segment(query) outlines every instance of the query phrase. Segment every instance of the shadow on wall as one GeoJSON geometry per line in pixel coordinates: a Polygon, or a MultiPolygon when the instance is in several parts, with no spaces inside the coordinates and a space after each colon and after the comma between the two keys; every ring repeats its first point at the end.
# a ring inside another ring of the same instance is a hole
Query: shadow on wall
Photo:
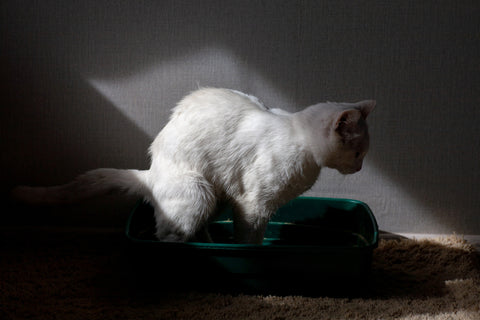
{"type": "Polygon", "coordinates": [[[2,79],[10,79],[4,89],[9,98],[7,107],[2,109],[3,137],[10,137],[3,148],[8,151],[1,161],[13,170],[5,174],[8,182],[61,183],[64,176],[97,166],[146,167],[146,150],[151,139],[167,120],[167,112],[182,95],[200,85],[232,87],[257,95],[267,104],[292,110],[323,100],[351,101],[376,97],[379,106],[372,117],[372,148],[368,160],[432,211],[432,216],[440,215],[443,223],[468,233],[479,233],[480,225],[460,220],[473,215],[480,204],[475,194],[480,170],[477,165],[480,150],[475,127],[480,118],[478,92],[479,74],[477,58],[479,38],[478,2],[465,2],[440,5],[428,2],[376,4],[353,3],[349,1],[324,2],[310,1],[204,1],[200,7],[197,2],[155,1],[142,6],[130,1],[83,1],[79,3],[36,4],[28,6],[20,1],[11,1],[4,5],[1,30],[7,50],[1,56],[8,69],[2,79]],[[118,104],[101,96],[86,83],[93,79],[122,92],[122,82],[136,82],[136,92],[123,91],[134,106],[120,112],[118,104]],[[233,77],[229,70],[233,63],[219,63],[218,56],[198,58],[197,51],[208,52],[208,48],[225,48],[237,59],[240,66],[233,77]],[[124,114],[147,113],[155,115],[132,123],[124,114]],[[265,84],[258,81],[260,76],[275,88],[264,95],[265,84]],[[147,78],[141,76],[156,68],[174,63],[177,68],[159,68],[147,78]]]}
{"type": "Polygon", "coordinates": [[[2,166],[9,169],[2,172],[2,180],[10,184],[16,183],[47,184],[62,183],[87,169],[98,167],[110,166],[147,168],[147,149],[151,139],[123,115],[103,97],[94,90],[83,80],[72,74],[48,77],[30,72],[26,74],[16,75],[16,84],[11,83],[5,88],[2,112],[2,136],[7,137],[2,144],[2,166]]]}

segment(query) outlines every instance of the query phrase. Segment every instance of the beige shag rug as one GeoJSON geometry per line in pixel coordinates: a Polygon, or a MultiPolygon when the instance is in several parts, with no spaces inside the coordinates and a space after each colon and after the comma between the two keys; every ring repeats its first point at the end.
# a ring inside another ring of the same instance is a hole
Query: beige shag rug
{"type": "Polygon", "coordinates": [[[121,233],[110,233],[52,232],[42,231],[33,233],[25,230],[2,230],[0,236],[0,319],[247,319],[472,319],[480,320],[480,271],[478,261],[478,252],[462,238],[454,236],[435,240],[382,240],[374,253],[372,273],[364,289],[357,292],[331,295],[327,292],[318,297],[233,294],[191,289],[144,288],[137,283],[128,262],[126,243],[121,233]]]}

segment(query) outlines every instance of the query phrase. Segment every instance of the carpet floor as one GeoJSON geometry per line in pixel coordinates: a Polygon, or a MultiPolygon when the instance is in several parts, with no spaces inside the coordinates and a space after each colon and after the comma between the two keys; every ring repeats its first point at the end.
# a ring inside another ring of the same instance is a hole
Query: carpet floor
{"type": "Polygon", "coordinates": [[[161,271],[144,273],[141,266],[133,266],[129,245],[122,232],[84,232],[80,231],[62,232],[46,230],[17,229],[0,230],[0,319],[283,319],[480,319],[480,273],[478,252],[462,238],[454,236],[435,240],[381,240],[373,256],[372,271],[368,278],[350,288],[346,286],[326,289],[319,284],[318,291],[310,290],[308,295],[241,292],[225,281],[219,290],[212,286],[204,286],[186,281],[188,277],[161,271]]]}

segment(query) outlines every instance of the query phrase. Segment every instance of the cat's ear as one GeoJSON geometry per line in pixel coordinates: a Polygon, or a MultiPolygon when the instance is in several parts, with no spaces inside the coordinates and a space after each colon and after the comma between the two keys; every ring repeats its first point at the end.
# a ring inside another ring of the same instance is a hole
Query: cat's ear
{"type": "Polygon", "coordinates": [[[362,112],[359,109],[355,108],[353,109],[349,109],[341,112],[337,117],[335,124],[335,130],[342,138],[342,140],[349,137],[351,132],[353,132],[357,127],[359,121],[363,116],[362,112]]]}
{"type": "Polygon", "coordinates": [[[363,118],[366,119],[368,115],[372,112],[376,105],[376,101],[374,100],[365,100],[363,101],[357,102],[355,108],[360,111],[363,118]]]}

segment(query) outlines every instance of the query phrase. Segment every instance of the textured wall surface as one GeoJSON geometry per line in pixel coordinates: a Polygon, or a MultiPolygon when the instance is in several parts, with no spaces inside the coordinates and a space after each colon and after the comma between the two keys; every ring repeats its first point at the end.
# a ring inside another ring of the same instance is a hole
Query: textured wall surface
{"type": "Polygon", "coordinates": [[[363,170],[358,174],[345,177],[331,170],[324,170],[320,179],[308,195],[356,198],[367,202],[373,210],[382,229],[395,232],[480,234],[479,208],[480,146],[478,127],[480,122],[479,75],[480,1],[127,1],[7,1],[0,5],[1,63],[1,177],[3,194],[15,184],[51,184],[65,182],[85,170],[100,167],[148,168],[147,147],[168,119],[170,110],[182,96],[200,85],[234,88],[258,96],[266,105],[294,111],[319,101],[353,101],[371,98],[377,99],[377,108],[370,118],[371,148],[363,170]]]}

